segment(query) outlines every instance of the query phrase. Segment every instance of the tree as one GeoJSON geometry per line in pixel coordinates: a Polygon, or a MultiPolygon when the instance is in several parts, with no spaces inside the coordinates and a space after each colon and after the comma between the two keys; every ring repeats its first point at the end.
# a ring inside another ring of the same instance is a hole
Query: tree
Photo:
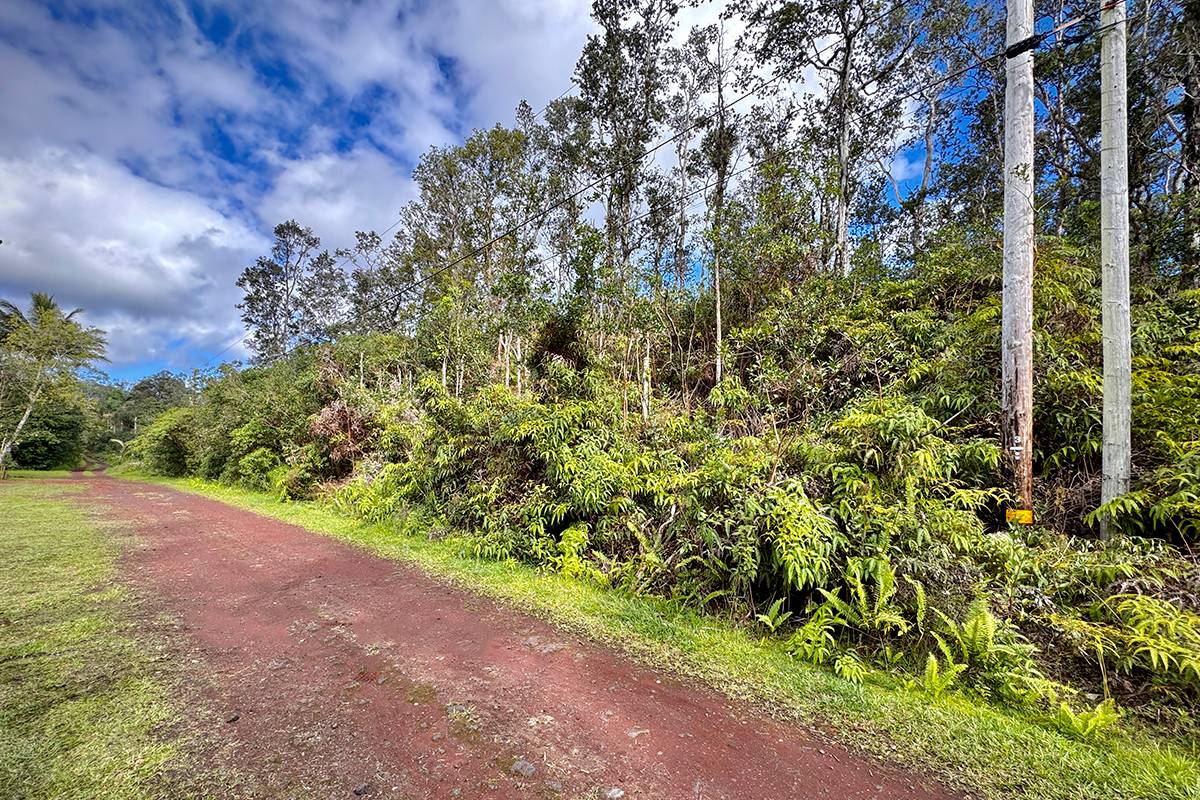
{"type": "Polygon", "coordinates": [[[1176,38],[1178,50],[1178,71],[1182,90],[1177,109],[1180,120],[1174,127],[1178,130],[1181,154],[1179,173],[1182,177],[1182,204],[1185,211],[1183,261],[1180,279],[1184,286],[1200,287],[1200,0],[1187,0],[1184,4],[1176,38]]]}
{"type": "Polygon", "coordinates": [[[165,370],[137,381],[125,394],[119,405],[112,412],[112,431],[118,438],[127,439],[136,435],[138,431],[151,423],[159,415],[169,408],[186,404],[191,395],[186,383],[180,378],[165,370]]]}
{"type": "Polygon", "coordinates": [[[75,319],[83,310],[63,311],[50,295],[34,292],[27,312],[10,302],[0,300],[0,478],[6,473],[15,446],[21,442],[30,418],[40,403],[65,405],[80,393],[78,370],[104,358],[105,345],[104,331],[85,326],[75,319]]]}
{"type": "Polygon", "coordinates": [[[851,262],[850,232],[851,215],[862,185],[863,172],[874,160],[869,155],[874,142],[888,139],[903,108],[896,101],[909,86],[916,47],[922,33],[923,3],[893,4],[883,0],[818,0],[809,3],[792,0],[763,0],[749,4],[747,41],[760,62],[773,65],[777,78],[801,82],[809,70],[815,70],[823,91],[809,93],[805,103],[809,118],[807,136],[820,146],[831,177],[828,196],[833,208],[821,210],[822,225],[831,242],[828,259],[830,269],[848,273],[851,262]]]}
{"type": "Polygon", "coordinates": [[[258,258],[255,264],[246,268],[236,283],[244,292],[244,300],[236,306],[242,311],[242,321],[252,332],[250,344],[258,361],[269,362],[281,356],[298,344],[329,340],[345,323],[347,283],[345,274],[328,251],[318,251],[320,240],[310,229],[290,220],[275,226],[275,241],[271,255],[258,258]]]}
{"type": "Polygon", "coordinates": [[[710,236],[712,251],[712,281],[714,304],[715,359],[715,384],[722,382],[724,362],[721,281],[721,256],[725,245],[724,214],[731,169],[738,138],[736,116],[726,107],[728,88],[736,65],[726,45],[723,26],[709,28],[710,52],[707,56],[715,95],[715,106],[709,117],[708,129],[701,143],[703,164],[711,175],[711,191],[706,198],[711,214],[710,236]]]}
{"type": "Polygon", "coordinates": [[[658,0],[595,0],[591,11],[602,32],[589,36],[576,68],[576,81],[596,130],[589,158],[592,173],[603,180],[607,258],[622,284],[629,280],[630,257],[637,248],[634,230],[634,212],[644,175],[645,150],[665,114],[666,65],[669,41],[674,28],[675,4],[658,0]]]}
{"type": "Polygon", "coordinates": [[[73,466],[79,459],[84,449],[85,413],[78,402],[38,404],[24,430],[20,441],[12,449],[12,460],[23,468],[45,470],[73,466]]]}

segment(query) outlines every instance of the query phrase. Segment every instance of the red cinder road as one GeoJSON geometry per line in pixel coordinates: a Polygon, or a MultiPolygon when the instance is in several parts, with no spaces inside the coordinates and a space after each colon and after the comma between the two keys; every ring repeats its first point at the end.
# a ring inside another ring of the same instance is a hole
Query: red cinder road
{"type": "Polygon", "coordinates": [[[954,796],[930,780],[874,761],[696,685],[653,670],[531,617],[430,579],[418,571],[311,532],[196,496],[150,485],[100,477],[88,479],[83,501],[124,522],[131,532],[122,568],[151,606],[177,620],[193,667],[204,676],[202,694],[227,781],[214,788],[231,796],[439,798],[613,798],[786,800],[872,798],[946,798],[954,796]]]}

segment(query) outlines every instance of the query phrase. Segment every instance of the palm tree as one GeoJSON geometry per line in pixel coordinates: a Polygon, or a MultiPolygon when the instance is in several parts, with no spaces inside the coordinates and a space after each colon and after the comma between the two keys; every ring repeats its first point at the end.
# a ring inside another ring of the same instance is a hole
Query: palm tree
{"type": "Polygon", "coordinates": [[[17,444],[35,406],[52,390],[74,388],[78,381],[77,370],[95,361],[104,359],[105,333],[94,327],[86,327],[75,319],[83,311],[77,308],[67,312],[58,306],[51,295],[33,292],[28,313],[9,301],[0,301],[0,479],[5,476],[13,447],[17,444]]]}
{"type": "Polygon", "coordinates": [[[12,331],[21,326],[36,325],[38,319],[47,316],[57,316],[67,321],[71,321],[78,315],[83,313],[83,309],[77,308],[64,313],[52,296],[42,292],[32,292],[31,296],[30,311],[28,317],[20,307],[7,300],[0,300],[0,342],[4,341],[12,331]]]}

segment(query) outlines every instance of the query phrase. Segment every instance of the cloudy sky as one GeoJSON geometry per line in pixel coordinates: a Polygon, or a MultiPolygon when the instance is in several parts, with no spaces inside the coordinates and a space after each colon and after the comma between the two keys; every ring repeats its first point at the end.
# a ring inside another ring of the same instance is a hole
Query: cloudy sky
{"type": "Polygon", "coordinates": [[[0,297],[24,303],[32,290],[51,292],[64,306],[85,308],[87,321],[109,331],[110,375],[127,380],[162,369],[187,370],[200,364],[240,336],[235,281],[242,268],[268,249],[271,226],[290,217],[312,226],[330,248],[351,242],[354,229],[385,229],[412,192],[408,174],[428,146],[458,141],[473,128],[512,120],[514,107],[524,97],[536,108],[568,89],[574,62],[590,29],[587,0],[284,0],[233,2],[0,2],[0,297]]]}

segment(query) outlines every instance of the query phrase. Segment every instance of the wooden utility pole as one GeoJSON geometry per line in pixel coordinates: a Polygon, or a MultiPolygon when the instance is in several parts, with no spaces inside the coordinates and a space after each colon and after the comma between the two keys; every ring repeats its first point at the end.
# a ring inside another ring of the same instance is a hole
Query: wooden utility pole
{"type": "Polygon", "coordinates": [[[1006,71],[1004,143],[1004,228],[1003,235],[1002,352],[1002,445],[1016,495],[1017,508],[1007,514],[1010,520],[1027,524],[1032,522],[1032,450],[1033,440],[1032,319],[1033,313],[1032,290],[1034,262],[1034,84],[1033,76],[1034,19],[1033,0],[1007,0],[1006,71]]]}
{"type": "Polygon", "coordinates": [[[1180,49],[1180,63],[1183,74],[1183,92],[1178,105],[1182,129],[1180,166],[1183,173],[1183,187],[1185,215],[1185,255],[1180,277],[1183,288],[1200,288],[1200,0],[1185,0],[1183,17],[1173,44],[1180,49]]]}
{"type": "MultiPolygon", "coordinates": [[[[1100,0],[1101,48],[1101,237],[1103,357],[1102,504],[1129,491],[1131,466],[1131,347],[1129,275],[1129,227],[1126,58],[1126,0],[1100,0]]],[[[1101,537],[1110,536],[1108,520],[1101,520],[1101,537]]]]}

